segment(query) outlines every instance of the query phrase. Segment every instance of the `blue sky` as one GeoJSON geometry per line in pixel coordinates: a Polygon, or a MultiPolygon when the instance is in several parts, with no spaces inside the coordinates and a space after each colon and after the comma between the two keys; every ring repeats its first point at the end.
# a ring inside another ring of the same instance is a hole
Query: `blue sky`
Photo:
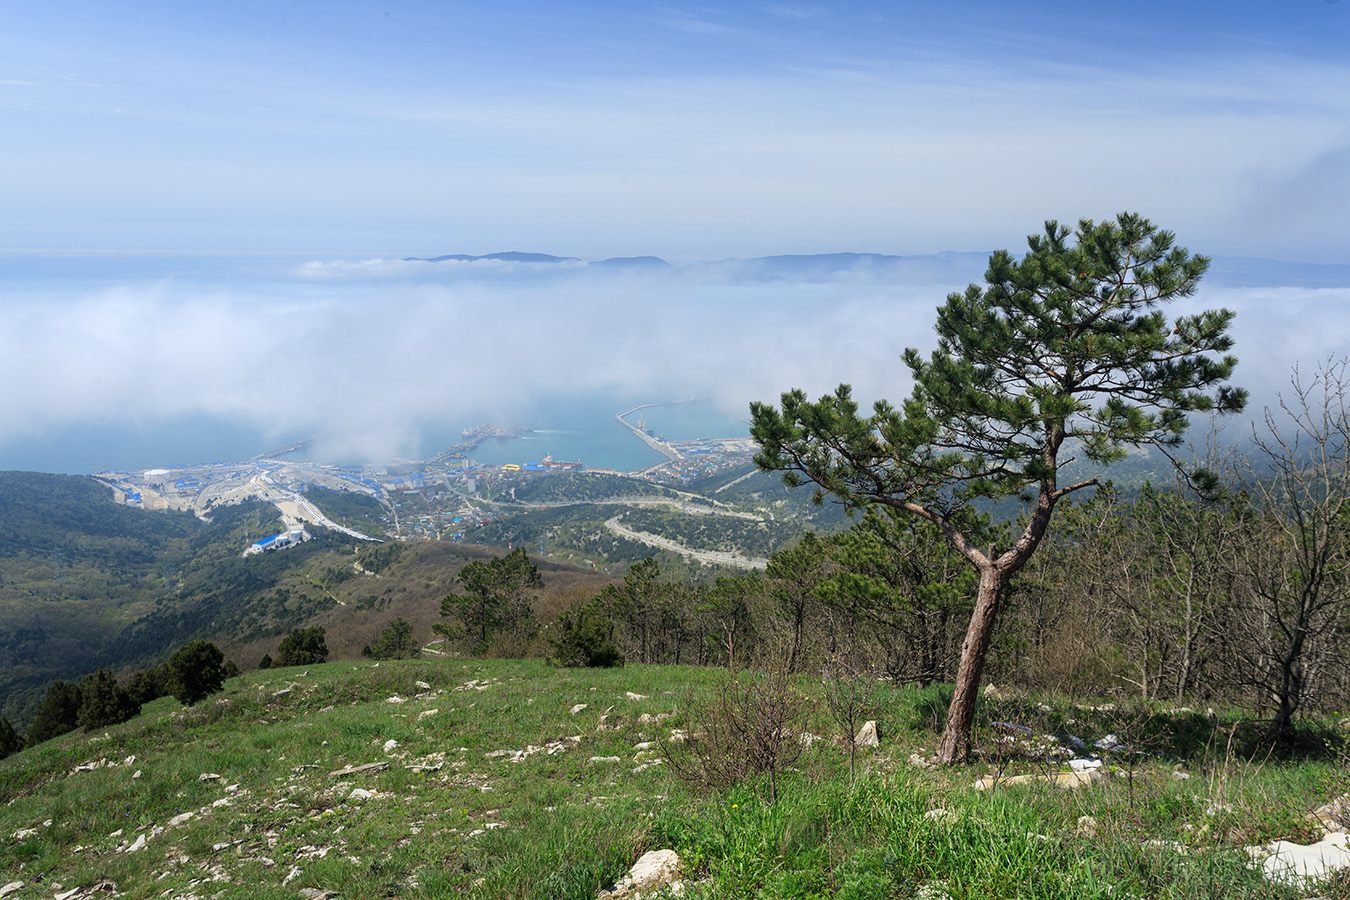
{"type": "Polygon", "coordinates": [[[1174,231],[1195,251],[1319,262],[1350,261],[1350,2],[1098,3],[740,3],[725,5],[506,2],[126,3],[11,3],[0,34],[0,249],[169,250],[415,255],[524,249],[587,257],[652,254],[678,259],[847,250],[910,253],[1017,246],[1047,218],[1103,217],[1134,208],[1174,231]]]}

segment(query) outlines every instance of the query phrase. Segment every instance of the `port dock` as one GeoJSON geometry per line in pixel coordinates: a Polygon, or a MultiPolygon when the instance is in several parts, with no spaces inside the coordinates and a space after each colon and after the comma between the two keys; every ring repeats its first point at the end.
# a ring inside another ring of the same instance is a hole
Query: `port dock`
{"type": "Polygon", "coordinates": [[[627,421],[624,417],[643,409],[687,403],[701,402],[695,398],[688,400],[676,400],[638,404],[615,415],[615,420],[630,430],[654,450],[663,455],[670,461],[678,461],[684,458],[682,454],[671,445],[662,440],[655,435],[650,430],[627,421]]]}

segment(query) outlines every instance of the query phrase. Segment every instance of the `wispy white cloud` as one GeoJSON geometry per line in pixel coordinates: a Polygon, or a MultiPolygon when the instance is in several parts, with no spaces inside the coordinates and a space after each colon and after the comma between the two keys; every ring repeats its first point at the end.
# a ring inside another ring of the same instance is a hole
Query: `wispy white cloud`
{"type": "MultiPolygon", "coordinates": [[[[713,398],[729,414],[742,415],[750,399],[772,400],[792,386],[817,395],[847,381],[862,402],[906,397],[911,386],[900,356],[905,347],[933,348],[933,310],[957,284],[896,284],[891,271],[860,267],[816,279],[750,280],[717,265],[650,272],[615,272],[562,267],[547,274],[497,266],[368,260],[270,273],[259,280],[129,280],[110,288],[29,290],[3,297],[7,327],[0,335],[0,379],[27,387],[0,394],[0,421],[7,423],[0,458],[15,443],[83,422],[141,422],[148,428],[187,415],[246,422],[268,435],[322,434],[339,447],[377,459],[416,455],[428,430],[490,418],[521,418],[546,396],[700,396],[713,398]]],[[[1271,404],[1295,363],[1350,353],[1349,289],[1213,288],[1186,302],[1186,309],[1235,308],[1239,384],[1252,389],[1255,406],[1271,404]]]]}

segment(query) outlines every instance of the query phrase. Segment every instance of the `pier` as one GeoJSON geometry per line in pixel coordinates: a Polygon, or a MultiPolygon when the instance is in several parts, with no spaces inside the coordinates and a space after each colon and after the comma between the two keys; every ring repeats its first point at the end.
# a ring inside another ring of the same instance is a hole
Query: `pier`
{"type": "Polygon", "coordinates": [[[624,417],[642,409],[688,403],[700,402],[697,398],[688,400],[676,400],[638,404],[615,415],[615,420],[630,430],[654,450],[663,455],[670,461],[677,461],[684,458],[682,454],[669,444],[657,438],[641,428],[627,421],[624,417]]]}

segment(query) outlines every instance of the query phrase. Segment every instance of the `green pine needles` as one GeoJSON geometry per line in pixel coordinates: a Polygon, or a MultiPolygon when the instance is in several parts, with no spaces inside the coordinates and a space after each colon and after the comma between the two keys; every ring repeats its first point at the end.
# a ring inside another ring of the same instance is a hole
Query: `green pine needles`
{"type": "Polygon", "coordinates": [[[1104,466],[1123,457],[1130,446],[1153,445],[1167,451],[1181,443],[1191,413],[1241,411],[1247,392],[1226,384],[1236,365],[1228,330],[1234,313],[1222,309],[1169,318],[1165,305],[1193,294],[1210,261],[1176,245],[1174,235],[1132,212],[1108,221],[1081,220],[1074,231],[1053,221],[1028,239],[1028,252],[1020,261],[1004,250],[992,254],[984,283],[950,295],[937,312],[938,347],[927,360],[911,347],[903,355],[915,381],[912,395],[898,408],[879,400],[869,416],[861,413],[848,385],[813,402],[799,389],[782,394],[780,407],[753,402],[751,434],[762,447],[755,460],[762,469],[783,471],[788,484],[815,483],[819,502],[827,493],[852,508],[884,505],[930,522],[981,573],[979,596],[963,650],[958,684],[939,756],[948,762],[966,758],[977,682],[1003,587],[1038,547],[1057,502],[1070,493],[1100,484],[1097,476],[1062,485],[1058,474],[1075,453],[1104,466]],[[975,500],[1022,496],[1033,504],[1025,528],[1004,547],[991,547],[970,530],[967,509],[975,500]]]}

